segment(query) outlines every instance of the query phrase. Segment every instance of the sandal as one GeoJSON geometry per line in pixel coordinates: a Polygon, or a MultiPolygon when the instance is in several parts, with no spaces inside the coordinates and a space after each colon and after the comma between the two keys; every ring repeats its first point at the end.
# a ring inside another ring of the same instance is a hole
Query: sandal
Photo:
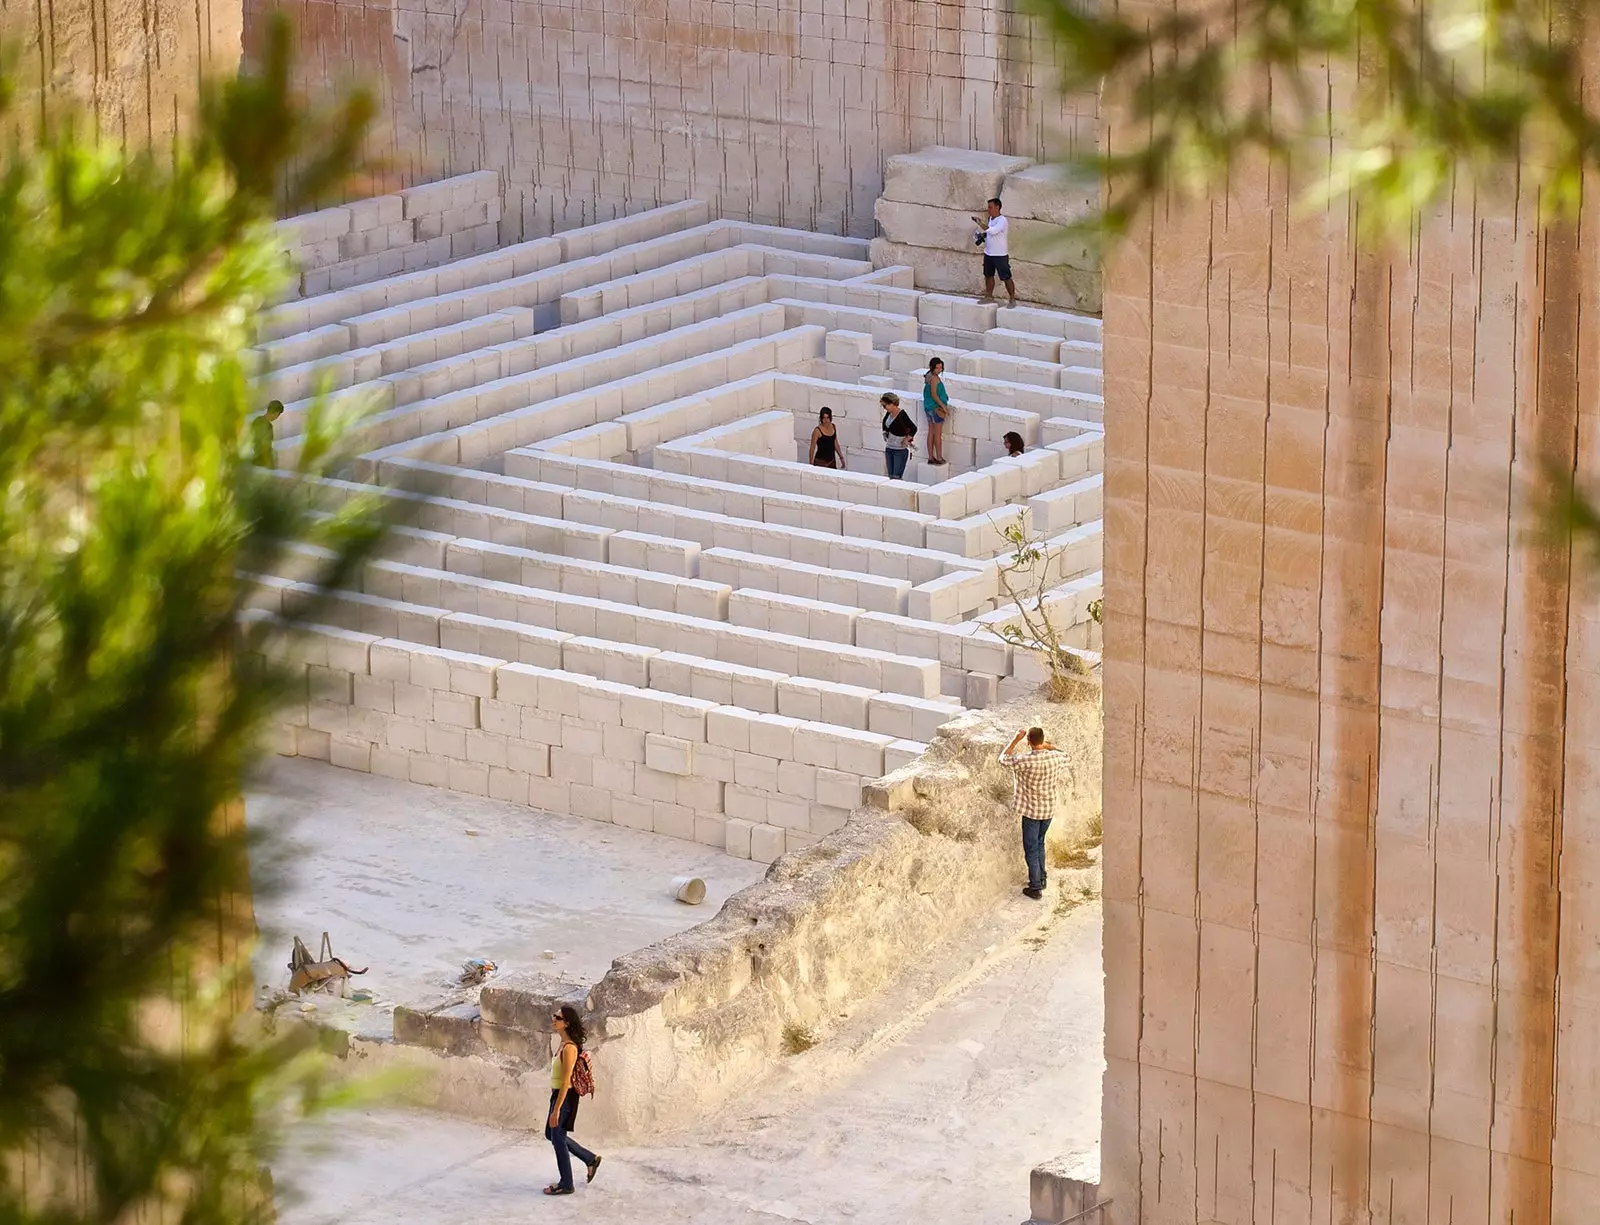
{"type": "Polygon", "coordinates": [[[586,1167],[587,1173],[586,1182],[591,1184],[595,1177],[603,1158],[597,1155],[593,1163],[586,1167]]]}
{"type": "Polygon", "coordinates": [[[575,1188],[564,1188],[556,1184],[547,1185],[543,1190],[543,1194],[550,1196],[574,1194],[575,1188]]]}

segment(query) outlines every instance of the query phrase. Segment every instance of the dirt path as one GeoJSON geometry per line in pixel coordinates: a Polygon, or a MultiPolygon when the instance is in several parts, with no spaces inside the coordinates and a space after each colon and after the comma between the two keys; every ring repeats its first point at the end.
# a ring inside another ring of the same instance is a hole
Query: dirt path
{"type": "Polygon", "coordinates": [[[765,1225],[772,1222],[993,1224],[1026,1218],[1028,1170],[1039,1161],[1098,1142],[1102,997],[1099,908],[1095,903],[1054,918],[1043,931],[1020,901],[996,919],[999,938],[986,947],[954,952],[966,965],[928,966],[866,1016],[814,1050],[786,1062],[784,1077],[757,1097],[708,1121],[702,1133],[664,1137],[660,1143],[609,1150],[598,1182],[570,1198],[547,1200],[538,1192],[555,1174],[550,1148],[538,1136],[502,1132],[443,1116],[389,1110],[342,1116],[301,1139],[326,1146],[319,1154],[303,1147],[279,1169],[308,1193],[302,1203],[286,1205],[281,1225],[452,1225],[490,1221],[577,1221],[592,1225],[765,1225]],[[951,970],[956,982],[914,1012],[903,1001],[929,998],[918,979],[951,970]]]}

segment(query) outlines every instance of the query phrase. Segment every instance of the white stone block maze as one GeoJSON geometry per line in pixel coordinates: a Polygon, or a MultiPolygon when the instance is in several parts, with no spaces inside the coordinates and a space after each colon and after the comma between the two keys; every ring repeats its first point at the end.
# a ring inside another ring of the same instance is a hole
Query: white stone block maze
{"type": "MultiPolygon", "coordinates": [[[[1038,684],[1040,663],[995,633],[1016,616],[998,581],[1006,525],[1019,523],[1049,540],[1056,559],[1049,602],[1070,646],[1099,648],[1089,606],[1100,594],[1103,443],[1098,319],[915,290],[909,268],[872,265],[867,241],[715,219],[695,200],[508,247],[486,239],[500,199],[493,175],[474,174],[282,223],[286,246],[301,262],[296,295],[265,316],[261,395],[286,401],[275,444],[282,468],[295,458],[314,394],[364,405],[352,479],[325,483],[334,500],[379,489],[402,502],[402,529],[303,649],[306,692],[281,718],[278,749],[352,768],[689,839],[768,861],[840,828],[868,781],[917,756],[944,720],[1038,684]],[[915,458],[903,482],[886,478],[878,398],[893,388],[921,425],[922,370],[942,356],[953,406],[942,469],[915,458]],[[847,465],[842,471],[806,465],[810,435],[822,407],[831,407],[847,465]],[[1022,436],[1026,452],[1008,458],[1003,437],[1022,436]]],[[[256,616],[270,616],[297,576],[263,576],[256,616]]]]}

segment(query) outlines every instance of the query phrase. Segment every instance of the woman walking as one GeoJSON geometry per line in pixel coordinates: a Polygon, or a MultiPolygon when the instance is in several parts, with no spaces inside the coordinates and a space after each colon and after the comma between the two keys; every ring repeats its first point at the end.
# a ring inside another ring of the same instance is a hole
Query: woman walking
{"type": "Polygon", "coordinates": [[[942,380],[944,365],[941,359],[933,358],[924,377],[923,410],[929,422],[928,453],[928,463],[942,465],[946,463],[942,447],[944,426],[950,413],[949,399],[942,380]]]}
{"type": "Polygon", "coordinates": [[[879,400],[884,413],[882,425],[884,439],[887,474],[890,479],[903,479],[909,456],[910,446],[917,433],[917,427],[901,406],[899,398],[895,393],[887,392],[879,400]]]}
{"type": "Polygon", "coordinates": [[[586,1036],[581,1017],[572,1005],[563,1003],[552,1016],[552,1029],[560,1041],[560,1048],[551,1065],[551,1104],[544,1135],[555,1148],[559,1181],[544,1188],[544,1195],[568,1195],[574,1192],[571,1158],[575,1157],[586,1166],[586,1182],[593,1182],[602,1159],[571,1138],[570,1134],[576,1125],[579,1095],[572,1083],[586,1036]]]}
{"type": "Polygon", "coordinates": [[[843,448],[838,439],[830,407],[823,407],[819,414],[819,425],[814,428],[811,438],[809,463],[813,466],[828,468],[844,468],[844,455],[843,448]]]}

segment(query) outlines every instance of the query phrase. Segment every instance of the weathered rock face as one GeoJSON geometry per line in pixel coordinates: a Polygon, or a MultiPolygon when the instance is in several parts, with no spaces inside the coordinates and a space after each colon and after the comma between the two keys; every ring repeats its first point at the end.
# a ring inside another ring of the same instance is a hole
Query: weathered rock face
{"type": "Polygon", "coordinates": [[[536,1126],[548,1101],[549,1013],[556,1002],[582,1002],[601,1091],[584,1105],[586,1130],[624,1136],[689,1124],[775,1069],[789,1028],[824,1036],[835,1019],[882,989],[968,921],[989,911],[1025,879],[1016,816],[1009,807],[1010,775],[994,760],[1019,725],[1041,723],[1076,765],[1054,834],[1080,840],[1100,815],[1099,690],[1091,676],[1077,702],[1051,705],[1032,699],[957,718],[939,731],[927,755],[868,787],[869,805],[854,812],[844,829],[774,863],[764,880],[735,894],[712,920],[618,960],[583,1000],[583,987],[537,975],[509,975],[483,988],[477,1007],[454,1014],[404,1019],[406,1035],[420,1050],[356,1042],[355,1052],[426,1067],[433,1053],[455,1056],[434,1080],[433,1105],[503,1124],[536,1126]]]}
{"type": "Polygon", "coordinates": [[[1013,150],[1035,160],[1096,146],[1097,99],[1062,93],[1050,59],[1053,45],[1021,5],[983,0],[885,0],[827,4],[825,16],[814,0],[711,4],[698,0],[520,0],[515,4],[394,4],[387,0],[251,0],[248,19],[252,38],[268,12],[280,7],[295,17],[305,84],[332,87],[352,72],[386,87],[384,154],[406,184],[482,169],[501,170],[507,186],[503,236],[508,242],[692,198],[707,200],[716,215],[870,238],[886,160],[933,144],[1013,150]]]}
{"type": "Polygon", "coordinates": [[[1010,257],[1020,297],[1028,301],[1098,314],[1102,299],[1098,255],[1081,239],[1072,236],[1061,227],[1091,218],[1100,207],[1100,185],[1057,165],[1037,165],[1030,159],[938,147],[891,158],[886,168],[884,193],[874,207],[882,237],[874,240],[871,256],[876,266],[907,265],[914,269],[917,288],[976,295],[983,289],[982,253],[975,243],[974,217],[983,217],[988,198],[1000,196],[1010,225],[1010,257]]]}
{"type": "Polygon", "coordinates": [[[20,97],[12,110],[28,124],[35,119],[38,99],[79,104],[95,116],[106,136],[136,145],[158,145],[182,127],[193,109],[201,77],[236,70],[240,58],[243,16],[242,0],[214,0],[202,6],[153,6],[143,0],[67,0],[47,6],[10,6],[0,13],[0,35],[15,52],[20,97]]]}

